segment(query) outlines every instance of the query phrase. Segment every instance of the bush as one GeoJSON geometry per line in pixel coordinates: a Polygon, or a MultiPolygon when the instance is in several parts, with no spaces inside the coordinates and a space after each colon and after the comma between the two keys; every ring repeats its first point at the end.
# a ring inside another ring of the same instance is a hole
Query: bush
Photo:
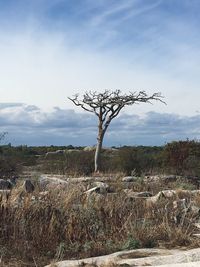
{"type": "Polygon", "coordinates": [[[122,247],[122,250],[126,250],[137,249],[141,247],[140,241],[138,240],[137,240],[131,236],[129,236],[125,243],[122,247]]]}
{"type": "Polygon", "coordinates": [[[0,211],[0,223],[1,227],[0,246],[6,248],[4,257],[10,258],[13,254],[18,258],[23,259],[29,262],[35,260],[44,265],[53,259],[70,259],[75,257],[82,258],[107,254],[114,252],[121,249],[134,249],[142,247],[154,247],[161,241],[164,243],[174,246],[193,243],[192,233],[194,232],[194,228],[191,223],[194,218],[189,214],[181,219],[181,225],[176,225],[173,218],[174,214],[170,209],[166,211],[166,203],[161,202],[150,209],[146,206],[143,199],[136,199],[133,201],[127,201],[123,191],[118,191],[117,197],[111,198],[109,194],[98,197],[95,201],[86,202],[83,196],[83,188],[76,185],[65,190],[53,191],[49,192],[45,199],[39,200],[39,192],[36,192],[32,195],[25,195],[23,200],[20,188],[12,191],[12,195],[9,199],[1,200],[0,211]]]}

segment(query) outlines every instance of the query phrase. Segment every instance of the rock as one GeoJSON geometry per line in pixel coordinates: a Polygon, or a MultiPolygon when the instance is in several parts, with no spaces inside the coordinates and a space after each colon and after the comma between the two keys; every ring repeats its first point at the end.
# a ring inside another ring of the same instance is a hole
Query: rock
{"type": "Polygon", "coordinates": [[[132,176],[125,176],[127,177],[123,177],[122,180],[124,182],[134,182],[138,181],[138,177],[132,176]]]}
{"type": "Polygon", "coordinates": [[[138,192],[134,195],[137,195],[135,196],[139,198],[142,197],[152,197],[153,196],[151,192],[145,191],[147,192],[138,192]]]}
{"type": "Polygon", "coordinates": [[[196,233],[194,234],[192,235],[199,238],[200,238],[200,234],[196,233]]]}
{"type": "Polygon", "coordinates": [[[176,191],[174,190],[164,190],[163,189],[162,194],[165,198],[171,198],[176,197],[176,191]]]}
{"type": "Polygon", "coordinates": [[[200,229],[200,223],[195,223],[195,225],[194,223],[195,227],[198,227],[196,228],[200,229]]]}
{"type": "Polygon", "coordinates": [[[94,151],[96,148],[96,146],[88,146],[84,148],[83,151],[94,151]]]}
{"type": "Polygon", "coordinates": [[[145,191],[147,192],[136,192],[130,189],[124,189],[124,191],[127,195],[127,197],[132,198],[145,198],[152,197],[152,193],[150,192],[145,191]]]}
{"type": "Polygon", "coordinates": [[[1,190],[5,190],[12,189],[12,185],[11,182],[3,179],[0,179],[0,188],[1,190]]]}
{"type": "Polygon", "coordinates": [[[41,190],[46,191],[44,190],[54,189],[60,186],[60,187],[65,188],[63,187],[67,187],[68,183],[68,182],[62,179],[58,178],[55,176],[51,177],[47,176],[41,176],[39,180],[39,185],[41,190]]]}
{"type": "Polygon", "coordinates": [[[173,209],[178,209],[176,210],[182,209],[182,210],[186,208],[187,200],[185,198],[181,199],[178,199],[178,196],[175,190],[164,190],[159,192],[154,196],[152,196],[146,199],[146,201],[147,205],[151,205],[150,206],[155,204],[162,199],[168,199],[170,201],[169,203],[173,201],[173,209]]]}
{"type": "Polygon", "coordinates": [[[96,185],[94,187],[86,191],[85,194],[89,195],[93,193],[102,194],[104,194],[110,192],[109,189],[109,185],[105,183],[98,181],[94,182],[93,185],[96,185]]]}
{"type": "Polygon", "coordinates": [[[97,182],[94,182],[94,186],[99,188],[99,193],[104,193],[109,192],[109,185],[105,183],[99,181],[95,181],[97,182]]]}
{"type": "Polygon", "coordinates": [[[18,176],[13,176],[9,179],[7,180],[12,184],[13,188],[15,186],[17,182],[18,176]]]}
{"type": "Polygon", "coordinates": [[[45,154],[45,158],[48,158],[59,155],[63,155],[65,152],[65,150],[59,150],[55,151],[52,151],[48,152],[45,154]]]}
{"type": "Polygon", "coordinates": [[[152,175],[154,176],[150,175],[146,175],[148,176],[145,176],[144,180],[147,182],[156,182],[160,181],[161,177],[157,175],[152,175]]]}
{"type": "Polygon", "coordinates": [[[32,193],[35,189],[35,187],[31,181],[32,180],[26,179],[23,184],[23,187],[27,193],[32,193]]]}
{"type": "Polygon", "coordinates": [[[154,196],[150,197],[146,199],[146,204],[148,208],[150,208],[159,202],[159,199],[160,201],[163,197],[163,196],[162,192],[160,192],[154,196]]]}
{"type": "Polygon", "coordinates": [[[195,197],[198,196],[200,196],[200,190],[191,190],[191,195],[195,197]]]}
{"type": "Polygon", "coordinates": [[[197,206],[193,204],[190,204],[189,209],[188,207],[188,212],[191,212],[193,216],[196,215],[194,216],[200,215],[200,208],[197,206]]]}
{"type": "MultiPolygon", "coordinates": [[[[122,251],[118,252],[108,255],[96,257],[77,260],[67,260],[55,263],[55,266],[60,267],[72,267],[87,266],[87,264],[95,264],[96,267],[103,266],[139,266],[137,267],[144,266],[169,267],[200,267],[200,249],[198,248],[196,249],[192,249],[188,251],[179,250],[173,249],[174,250],[160,249],[139,249],[126,251],[122,251]]],[[[45,266],[50,267],[51,265],[45,266]]]]}
{"type": "Polygon", "coordinates": [[[196,262],[192,262],[180,263],[176,263],[157,265],[152,265],[154,266],[150,265],[153,267],[199,267],[200,265],[200,261],[196,262]]]}
{"type": "Polygon", "coordinates": [[[186,211],[187,209],[186,199],[181,199],[173,201],[173,209],[182,210],[186,211]]]}
{"type": "Polygon", "coordinates": [[[66,149],[65,152],[65,154],[80,153],[82,151],[78,149],[66,149]]]}
{"type": "Polygon", "coordinates": [[[103,188],[109,188],[109,185],[103,182],[99,181],[95,181],[94,184],[95,186],[103,188]]]}
{"type": "Polygon", "coordinates": [[[101,193],[100,190],[100,188],[96,186],[97,187],[94,187],[90,189],[85,192],[84,193],[89,196],[90,195],[93,193],[101,193]]]}
{"type": "Polygon", "coordinates": [[[177,176],[175,175],[166,175],[168,176],[164,176],[163,175],[162,180],[167,183],[171,182],[175,182],[177,180],[177,176]]]}

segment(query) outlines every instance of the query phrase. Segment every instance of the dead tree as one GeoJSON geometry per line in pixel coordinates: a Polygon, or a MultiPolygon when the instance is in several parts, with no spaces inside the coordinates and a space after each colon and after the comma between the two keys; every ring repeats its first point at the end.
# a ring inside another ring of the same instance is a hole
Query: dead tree
{"type": "Polygon", "coordinates": [[[154,93],[151,95],[149,97],[145,91],[135,92],[131,92],[128,94],[124,94],[119,90],[112,91],[110,90],[105,90],[104,92],[100,93],[93,91],[86,92],[80,99],[78,93],[71,98],[69,98],[75,105],[80,107],[87,111],[95,114],[98,118],[98,133],[96,150],[95,155],[95,172],[98,172],[100,168],[100,157],[103,141],[104,136],[107,129],[110,123],[120,112],[125,106],[132,105],[138,103],[151,103],[152,100],[156,100],[164,103],[162,95],[159,93],[154,93]]]}

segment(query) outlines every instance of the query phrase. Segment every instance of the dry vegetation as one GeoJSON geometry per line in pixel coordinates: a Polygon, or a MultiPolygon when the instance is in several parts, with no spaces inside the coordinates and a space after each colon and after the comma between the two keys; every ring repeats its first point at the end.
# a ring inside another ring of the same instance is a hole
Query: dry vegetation
{"type": "MultiPolygon", "coordinates": [[[[95,194],[87,198],[84,192],[89,185],[72,185],[64,190],[52,190],[45,194],[41,194],[38,189],[32,194],[23,193],[20,186],[12,191],[11,196],[2,198],[0,208],[0,218],[1,222],[0,233],[0,255],[2,263],[17,261],[19,266],[43,266],[52,260],[56,260],[82,258],[107,254],[119,250],[139,248],[143,247],[148,248],[160,246],[164,246],[170,248],[180,246],[188,246],[193,247],[199,245],[199,241],[193,235],[196,231],[194,223],[199,215],[191,211],[186,214],[180,212],[178,222],[174,220],[174,216],[177,216],[177,210],[173,210],[170,200],[162,199],[156,204],[148,206],[145,198],[129,198],[122,188],[122,184],[118,181],[110,186],[114,187],[115,193],[95,194]],[[20,264],[17,260],[24,262],[20,264]]],[[[135,191],[151,187],[154,194],[163,189],[161,181],[156,188],[153,183],[146,184],[141,180],[130,187],[135,191]]],[[[178,194],[180,198],[186,198],[190,201],[196,201],[198,206],[200,203],[200,197],[196,197],[192,199],[190,194],[183,190],[179,189],[178,194]]],[[[168,186],[172,188],[175,184],[169,182],[168,186]]]]}
{"type": "MultiPolygon", "coordinates": [[[[71,183],[64,189],[51,187],[48,192],[42,194],[38,186],[32,194],[24,193],[20,183],[12,191],[10,196],[0,195],[0,266],[43,266],[52,262],[64,259],[75,259],[108,254],[120,250],[139,248],[164,247],[170,248],[175,247],[194,247],[200,245],[199,239],[192,234],[199,232],[194,223],[199,222],[199,213],[189,208],[186,213],[180,208],[174,208],[173,201],[184,200],[188,208],[193,203],[198,210],[200,206],[200,198],[199,194],[191,195],[191,190],[199,189],[200,164],[200,143],[195,141],[182,141],[169,143],[164,147],[124,147],[118,150],[103,151],[102,158],[103,173],[101,179],[109,173],[112,177],[109,183],[110,192],[91,194],[88,198],[85,191],[95,186],[91,183],[71,183]],[[137,192],[146,191],[151,192],[155,197],[161,190],[176,189],[176,196],[170,199],[160,198],[157,203],[153,203],[145,198],[139,198],[131,197],[131,192],[137,192]],[[150,179],[154,173],[170,173],[176,175],[174,179],[150,179]],[[121,178],[125,175],[133,173],[139,178],[133,183],[122,183],[121,178]],[[150,177],[144,179],[145,175],[150,177]]],[[[0,148],[0,166],[1,178],[9,178],[14,174],[21,176],[21,170],[25,167],[42,172],[67,175],[72,177],[92,175],[94,151],[75,151],[50,158],[45,158],[46,152],[67,148],[63,147],[19,147],[5,146],[0,148]]],[[[39,177],[34,176],[35,183],[39,177]]],[[[69,151],[75,148],[69,147],[69,151]]]]}

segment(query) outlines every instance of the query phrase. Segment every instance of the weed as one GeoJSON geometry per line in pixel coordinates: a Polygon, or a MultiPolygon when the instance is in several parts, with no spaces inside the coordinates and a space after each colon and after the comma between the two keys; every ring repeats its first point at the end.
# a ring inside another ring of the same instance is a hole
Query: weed
{"type": "Polygon", "coordinates": [[[130,235],[122,247],[122,250],[126,250],[137,249],[141,247],[140,241],[136,239],[131,236],[130,235]]]}

